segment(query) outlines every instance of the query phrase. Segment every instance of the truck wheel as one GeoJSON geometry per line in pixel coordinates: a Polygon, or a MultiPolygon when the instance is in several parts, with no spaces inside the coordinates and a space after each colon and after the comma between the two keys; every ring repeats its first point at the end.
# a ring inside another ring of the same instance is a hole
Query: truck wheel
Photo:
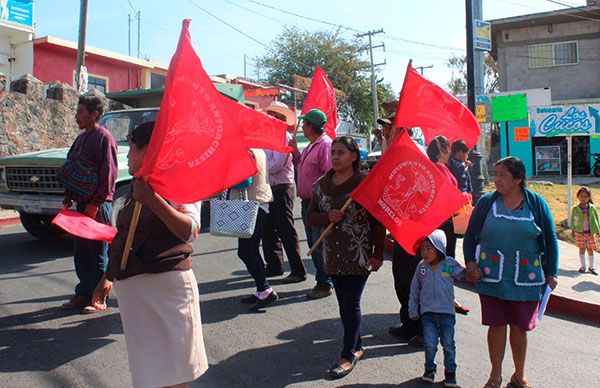
{"type": "Polygon", "coordinates": [[[117,223],[118,216],[120,212],[124,206],[127,199],[131,191],[131,186],[129,181],[127,183],[118,187],[115,191],[113,198],[113,209],[111,219],[111,225],[116,227],[117,223]]]}
{"type": "Polygon", "coordinates": [[[39,239],[46,240],[58,239],[66,233],[63,230],[51,224],[51,220],[55,217],[51,215],[42,215],[20,212],[20,219],[23,226],[30,234],[39,239]]]}

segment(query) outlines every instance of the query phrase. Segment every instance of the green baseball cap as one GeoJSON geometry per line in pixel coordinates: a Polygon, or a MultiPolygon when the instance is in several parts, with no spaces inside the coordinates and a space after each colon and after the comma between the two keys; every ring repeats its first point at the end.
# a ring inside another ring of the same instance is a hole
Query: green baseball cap
{"type": "Polygon", "coordinates": [[[320,110],[315,108],[308,111],[306,114],[298,116],[299,119],[307,120],[313,124],[320,126],[324,125],[327,121],[327,118],[325,114],[320,110]]]}

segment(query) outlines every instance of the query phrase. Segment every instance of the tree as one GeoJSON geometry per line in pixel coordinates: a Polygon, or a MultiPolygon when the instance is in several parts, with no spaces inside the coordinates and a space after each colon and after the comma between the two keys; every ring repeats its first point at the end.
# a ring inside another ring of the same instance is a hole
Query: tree
{"type": "MultiPolygon", "coordinates": [[[[343,38],[340,31],[326,31],[310,32],[301,30],[295,27],[284,27],[283,32],[270,43],[271,50],[262,57],[256,59],[262,77],[266,82],[294,85],[294,75],[311,78],[313,74],[315,66],[320,66],[325,72],[335,88],[342,92],[338,97],[338,112],[341,119],[353,122],[358,128],[370,128],[373,123],[372,104],[371,102],[369,64],[360,54],[364,47],[358,40],[350,41],[343,38]]],[[[380,80],[377,84],[378,95],[385,96],[395,96],[390,85],[380,80]]]]}
{"type": "MultiPolygon", "coordinates": [[[[446,61],[446,65],[452,70],[452,79],[448,82],[447,87],[452,94],[456,96],[461,95],[465,95],[467,91],[466,56],[459,56],[453,55],[446,61]]],[[[484,89],[485,93],[494,93],[499,91],[498,76],[498,66],[491,55],[487,51],[484,55],[484,89]]]]}

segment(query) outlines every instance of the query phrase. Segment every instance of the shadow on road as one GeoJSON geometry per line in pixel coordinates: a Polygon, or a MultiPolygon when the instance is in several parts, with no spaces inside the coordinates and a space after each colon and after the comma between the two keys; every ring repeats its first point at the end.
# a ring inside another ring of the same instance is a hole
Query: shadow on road
{"type": "MultiPolygon", "coordinates": [[[[291,384],[314,382],[318,383],[330,379],[327,375],[327,369],[337,360],[342,344],[342,326],[339,319],[326,319],[317,321],[279,333],[276,338],[283,342],[275,345],[241,351],[217,364],[211,366],[205,376],[200,379],[201,385],[215,386],[215,384],[249,387],[266,386],[287,386],[291,384]],[[282,365],[274,369],[273,365],[282,365]]],[[[364,360],[383,357],[387,357],[422,351],[423,349],[397,343],[395,338],[371,329],[380,330],[389,323],[390,314],[370,314],[363,316],[363,345],[365,349],[364,360]]],[[[357,364],[355,372],[361,368],[362,361],[357,364]]]]}
{"type": "Polygon", "coordinates": [[[52,306],[51,308],[19,315],[0,318],[0,361],[0,372],[48,371],[69,363],[81,357],[88,355],[101,348],[115,341],[106,337],[113,334],[122,334],[121,320],[118,313],[103,315],[93,319],[82,316],[81,320],[57,328],[45,329],[30,328],[14,329],[13,326],[18,325],[36,323],[64,317],[66,313],[52,306]],[[46,357],[49,353],[53,357],[46,357]]]}
{"type": "Polygon", "coordinates": [[[23,233],[7,234],[1,235],[0,242],[0,252],[2,252],[2,273],[19,273],[27,270],[37,264],[55,259],[59,259],[72,256],[73,252],[73,240],[67,237],[54,240],[40,240],[33,237],[24,231],[23,233]]]}
{"type": "Polygon", "coordinates": [[[433,384],[426,384],[420,378],[416,378],[397,384],[366,384],[362,383],[358,384],[353,384],[341,385],[337,388],[354,388],[371,387],[384,388],[388,387],[403,388],[411,388],[428,386],[429,387],[443,386],[443,383],[433,384]]]}

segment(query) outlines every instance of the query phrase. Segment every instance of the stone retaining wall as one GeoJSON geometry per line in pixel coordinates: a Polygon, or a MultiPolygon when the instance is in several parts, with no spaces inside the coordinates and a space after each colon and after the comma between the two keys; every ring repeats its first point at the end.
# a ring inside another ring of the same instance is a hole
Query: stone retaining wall
{"type": "MultiPolygon", "coordinates": [[[[77,91],[69,85],[58,82],[45,84],[31,75],[26,75],[10,83],[10,92],[0,92],[0,157],[54,148],[69,147],[80,131],[77,126],[74,118],[76,110],[78,95],[77,91]]],[[[105,100],[105,106],[108,106],[108,100],[100,93],[93,91],[105,100]]]]}

